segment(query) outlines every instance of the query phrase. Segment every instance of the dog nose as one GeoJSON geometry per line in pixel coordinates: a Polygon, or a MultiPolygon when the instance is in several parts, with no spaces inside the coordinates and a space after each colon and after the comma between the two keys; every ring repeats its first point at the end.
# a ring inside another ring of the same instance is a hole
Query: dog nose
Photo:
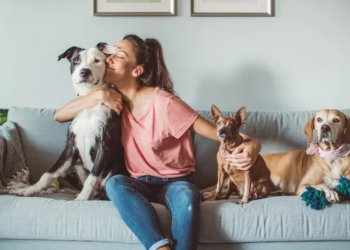
{"type": "Polygon", "coordinates": [[[218,134],[221,134],[225,131],[222,129],[221,128],[218,132],[220,133],[218,134]]]}
{"type": "Polygon", "coordinates": [[[321,128],[322,133],[323,132],[326,132],[330,131],[330,127],[327,125],[323,125],[321,128]]]}
{"type": "Polygon", "coordinates": [[[91,71],[88,69],[82,69],[80,72],[80,76],[84,77],[88,77],[86,76],[90,75],[91,71]]]}

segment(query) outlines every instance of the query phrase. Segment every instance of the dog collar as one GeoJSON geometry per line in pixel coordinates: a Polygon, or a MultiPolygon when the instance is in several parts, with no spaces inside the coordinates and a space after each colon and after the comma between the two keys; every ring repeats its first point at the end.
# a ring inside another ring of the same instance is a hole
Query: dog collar
{"type": "Polygon", "coordinates": [[[315,153],[317,154],[321,157],[327,159],[333,160],[337,160],[341,159],[350,154],[350,144],[343,144],[337,149],[333,151],[325,151],[320,148],[319,148],[317,143],[311,143],[308,145],[307,154],[311,155],[315,153]]]}
{"type": "Polygon", "coordinates": [[[86,96],[96,92],[100,91],[100,89],[96,90],[94,90],[86,94],[78,93],[78,96],[86,96]]]}

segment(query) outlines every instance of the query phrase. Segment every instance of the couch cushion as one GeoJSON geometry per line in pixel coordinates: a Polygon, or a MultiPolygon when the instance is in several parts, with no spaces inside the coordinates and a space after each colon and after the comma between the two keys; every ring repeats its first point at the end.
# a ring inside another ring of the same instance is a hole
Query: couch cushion
{"type": "MultiPolygon", "coordinates": [[[[73,201],[74,196],[69,194],[54,194],[38,197],[19,197],[11,195],[0,195],[0,238],[15,239],[62,240],[123,242],[128,243],[139,243],[139,241],[126,225],[122,219],[116,207],[109,201],[73,201]]],[[[171,217],[169,212],[165,206],[158,204],[153,205],[160,219],[162,227],[166,235],[169,235],[169,231],[171,223],[171,217]]]]}
{"type": "Polygon", "coordinates": [[[49,109],[20,108],[16,107],[11,107],[8,114],[8,120],[16,123],[23,147],[26,163],[30,171],[30,181],[34,183],[38,181],[43,173],[51,167],[64,149],[66,142],[67,133],[70,123],[60,123],[53,120],[55,110],[49,109]]]}
{"type": "MultiPolygon", "coordinates": [[[[199,242],[206,243],[229,243],[271,241],[315,241],[338,240],[350,240],[350,202],[344,202],[340,204],[335,204],[322,211],[315,211],[305,205],[301,197],[272,197],[251,202],[245,205],[239,205],[235,203],[239,199],[235,198],[226,201],[202,202],[200,208],[200,219],[199,242]]],[[[9,195],[0,195],[0,238],[15,239],[60,240],[139,243],[138,239],[127,227],[113,203],[109,201],[72,201],[73,196],[66,194],[54,194],[38,197],[20,197],[9,195]]],[[[165,206],[152,203],[160,219],[164,233],[169,236],[171,225],[171,215],[165,206]]]]}
{"type": "Polygon", "coordinates": [[[207,201],[202,203],[200,209],[200,222],[199,241],[205,243],[226,243],[245,242],[304,241],[350,240],[350,201],[339,204],[334,204],[322,211],[315,211],[305,205],[301,198],[296,196],[285,197],[270,197],[265,199],[253,201],[245,205],[239,205],[235,203],[238,199],[231,199],[228,201],[207,201]]]}
{"type": "MultiPolygon", "coordinates": [[[[240,131],[252,137],[257,139],[261,142],[262,146],[261,154],[284,152],[302,149],[305,149],[307,145],[307,138],[303,133],[303,127],[316,111],[305,111],[301,112],[247,112],[247,122],[242,127],[240,131]]],[[[219,142],[213,141],[195,133],[193,140],[195,159],[196,157],[196,171],[194,175],[194,183],[201,189],[214,185],[217,181],[217,164],[216,155],[219,148],[219,142]]],[[[199,114],[210,121],[212,121],[211,116],[209,111],[199,111],[199,114]]],[[[235,114],[232,112],[223,112],[223,116],[227,117],[231,117],[235,114]]],[[[340,111],[350,115],[350,109],[340,111]]]]}

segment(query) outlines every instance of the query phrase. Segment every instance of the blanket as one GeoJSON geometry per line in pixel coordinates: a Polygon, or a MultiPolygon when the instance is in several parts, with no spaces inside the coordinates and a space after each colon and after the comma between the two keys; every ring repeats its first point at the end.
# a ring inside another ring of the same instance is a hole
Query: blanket
{"type": "Polygon", "coordinates": [[[0,128],[0,194],[6,194],[15,189],[24,188],[29,186],[29,169],[26,167],[25,160],[21,143],[15,124],[11,122],[5,122],[0,128]]]}

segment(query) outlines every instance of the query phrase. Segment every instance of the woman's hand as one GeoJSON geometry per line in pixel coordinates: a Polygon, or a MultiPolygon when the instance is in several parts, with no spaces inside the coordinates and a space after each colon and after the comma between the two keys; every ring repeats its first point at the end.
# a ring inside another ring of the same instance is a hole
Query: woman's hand
{"type": "Polygon", "coordinates": [[[103,104],[114,110],[118,115],[120,115],[122,108],[122,96],[119,92],[112,88],[108,88],[110,89],[107,89],[99,91],[100,92],[101,104],[103,104]]]}
{"type": "Polygon", "coordinates": [[[232,166],[236,166],[238,170],[249,170],[254,164],[259,154],[261,149],[261,145],[259,141],[255,140],[256,139],[249,138],[236,148],[232,154],[227,155],[226,161],[230,162],[231,167],[232,166]]]}
{"type": "Polygon", "coordinates": [[[120,93],[115,90],[111,88],[111,89],[102,90],[89,95],[77,98],[68,103],[64,106],[56,111],[54,115],[54,120],[60,122],[65,122],[69,121],[73,119],[83,110],[87,108],[91,108],[99,104],[103,104],[109,107],[114,110],[119,116],[122,109],[122,97],[120,93]]]}
{"type": "MultiPolygon", "coordinates": [[[[237,169],[244,170],[249,170],[254,164],[261,150],[261,146],[260,142],[242,133],[240,133],[243,139],[243,143],[236,148],[232,154],[228,155],[226,160],[230,162],[233,165],[237,167],[237,169]]],[[[191,127],[191,131],[195,132],[201,135],[213,140],[220,141],[220,140],[217,136],[217,129],[215,125],[211,123],[203,117],[199,116],[198,118],[191,127]]]]}

